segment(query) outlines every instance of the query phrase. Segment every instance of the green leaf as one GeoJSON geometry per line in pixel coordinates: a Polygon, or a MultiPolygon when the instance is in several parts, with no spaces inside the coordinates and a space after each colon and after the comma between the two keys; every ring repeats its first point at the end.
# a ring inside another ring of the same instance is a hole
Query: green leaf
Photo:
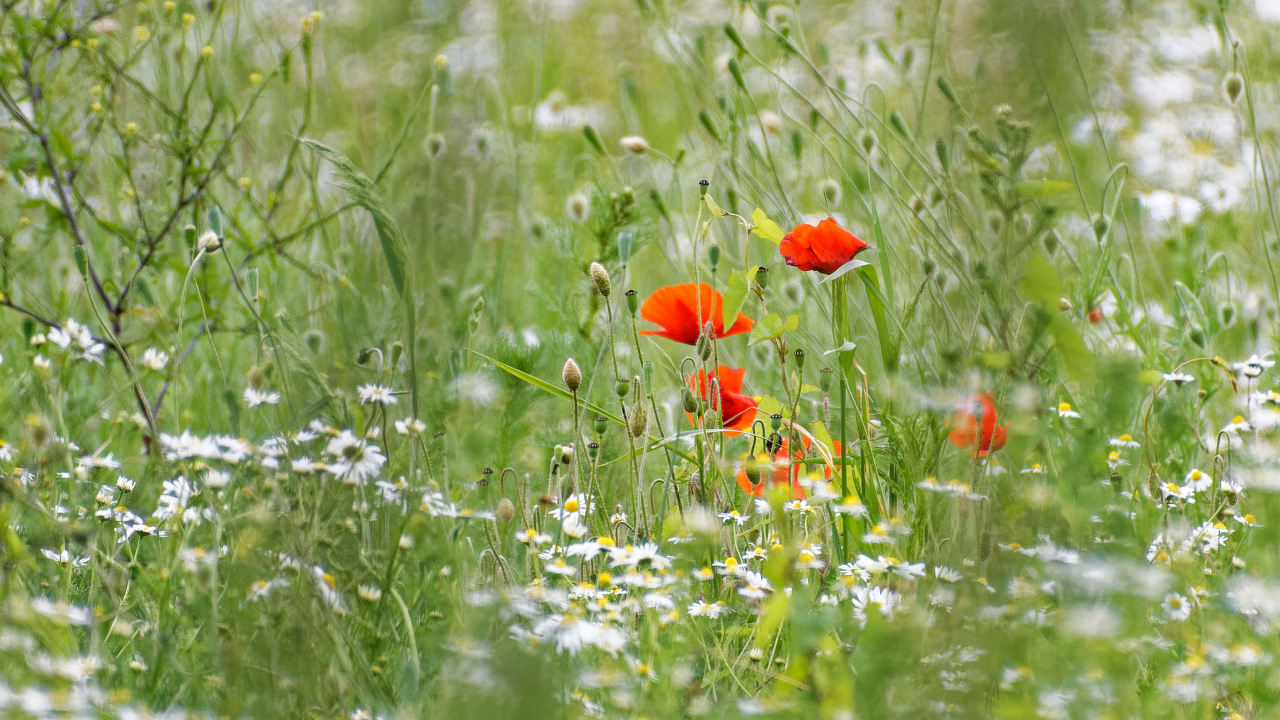
{"type": "Polygon", "coordinates": [[[749,345],[778,338],[784,334],[798,329],[800,319],[798,314],[789,315],[784,321],[777,313],[771,313],[755,323],[749,337],[749,345]]]}
{"type": "Polygon", "coordinates": [[[723,311],[723,321],[726,328],[732,325],[745,302],[752,282],[759,267],[753,267],[745,271],[734,272],[730,277],[724,298],[723,311]]]}
{"type": "MultiPolygon", "coordinates": [[[[572,401],[574,396],[568,390],[536,377],[476,351],[471,349],[472,354],[483,359],[520,380],[559,397],[572,401]]],[[[607,410],[581,398],[577,402],[587,409],[616,423],[625,427],[626,423],[620,418],[607,410]]]]}
{"type": "Polygon", "coordinates": [[[785,235],[783,231],[773,220],[768,217],[762,209],[756,207],[751,216],[751,221],[753,225],[751,233],[768,240],[778,245],[784,239],[785,235]]]}
{"type": "Polygon", "coordinates": [[[886,370],[892,371],[898,367],[899,359],[899,346],[890,339],[889,328],[885,309],[891,305],[881,290],[878,276],[875,267],[871,265],[866,265],[858,269],[858,274],[862,279],[867,292],[868,302],[876,328],[883,362],[886,370]]]}
{"type": "Polygon", "coordinates": [[[1060,180],[1045,179],[1041,180],[1019,183],[1018,190],[1022,197],[1031,199],[1042,198],[1070,191],[1075,189],[1075,184],[1060,180]]]}
{"type": "Polygon", "coordinates": [[[719,206],[709,193],[702,196],[704,203],[711,213],[714,218],[727,216],[729,213],[719,206]]]}

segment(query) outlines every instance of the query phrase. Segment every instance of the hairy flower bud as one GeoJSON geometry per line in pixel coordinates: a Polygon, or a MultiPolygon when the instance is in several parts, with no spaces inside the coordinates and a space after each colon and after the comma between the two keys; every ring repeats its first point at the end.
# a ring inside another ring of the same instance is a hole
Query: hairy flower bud
{"type": "Polygon", "coordinates": [[[639,438],[645,435],[647,428],[647,412],[644,403],[637,403],[634,407],[630,416],[628,429],[632,438],[639,438]]]}
{"type": "Polygon", "coordinates": [[[515,514],[515,507],[513,503],[510,499],[503,497],[499,502],[495,513],[498,520],[505,524],[510,522],[513,518],[515,514]]]}
{"type": "Polygon", "coordinates": [[[682,401],[684,410],[690,414],[698,414],[699,410],[699,405],[697,399],[690,390],[686,388],[683,392],[682,401]]]}
{"type": "Polygon", "coordinates": [[[695,347],[697,354],[704,361],[709,359],[712,353],[712,343],[711,339],[714,333],[714,328],[711,322],[706,322],[696,342],[695,347]]]}
{"type": "Polygon", "coordinates": [[[211,230],[202,234],[199,238],[197,245],[198,250],[207,254],[211,254],[217,251],[221,246],[221,242],[216,233],[211,230]]]}
{"type": "Polygon", "coordinates": [[[589,269],[589,274],[596,290],[604,297],[608,297],[611,291],[611,280],[608,272],[604,266],[597,262],[591,262],[589,269]]]}
{"type": "Polygon", "coordinates": [[[645,138],[640,136],[626,136],[621,138],[619,142],[624,149],[635,154],[643,154],[648,151],[649,146],[645,138]]]}
{"type": "Polygon", "coordinates": [[[566,387],[572,392],[576,392],[581,385],[582,377],[581,370],[575,361],[570,357],[565,363],[562,372],[562,380],[566,387]]]}

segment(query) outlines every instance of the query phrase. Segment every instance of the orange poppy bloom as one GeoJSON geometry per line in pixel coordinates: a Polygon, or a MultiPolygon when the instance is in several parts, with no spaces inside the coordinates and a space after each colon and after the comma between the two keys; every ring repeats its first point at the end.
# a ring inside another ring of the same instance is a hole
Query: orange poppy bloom
{"type": "Polygon", "coordinates": [[[965,449],[973,448],[973,458],[985,458],[990,452],[1000,449],[1005,445],[1007,437],[1006,433],[1007,425],[999,426],[992,393],[988,392],[973,396],[967,401],[965,406],[957,412],[953,421],[949,424],[954,426],[948,436],[950,442],[960,448],[965,449]]]}
{"type": "Polygon", "coordinates": [[[816,225],[801,224],[785,235],[779,246],[780,253],[788,264],[804,271],[815,270],[823,274],[831,274],[851,260],[868,245],[838,224],[833,218],[829,217],[816,225]]]}
{"type": "Polygon", "coordinates": [[[678,342],[692,345],[696,343],[704,325],[708,322],[712,323],[716,339],[750,331],[753,325],[752,319],[741,313],[727,330],[723,325],[723,299],[721,293],[705,283],[686,283],[659,288],[645,300],[640,312],[642,318],[660,325],[661,329],[654,331],[643,331],[639,334],[661,336],[678,342]]]}
{"type": "MultiPolygon", "coordinates": [[[[806,452],[811,446],[810,440],[805,436],[801,436],[802,447],[788,457],[788,439],[784,438],[781,445],[775,452],[771,464],[763,464],[758,481],[753,483],[751,477],[747,474],[746,467],[740,467],[736,475],[737,484],[748,494],[758,498],[763,496],[766,484],[779,485],[789,485],[793,499],[806,499],[805,491],[799,481],[801,468],[806,452]]],[[[840,442],[832,441],[832,456],[838,459],[841,455],[840,442]]],[[[824,477],[829,480],[833,475],[832,468],[824,463],[824,477]]]]}
{"type": "MultiPolygon", "coordinates": [[[[750,397],[742,394],[742,383],[745,370],[719,366],[716,370],[716,380],[718,384],[718,398],[710,398],[711,409],[721,411],[723,426],[726,430],[726,435],[735,436],[751,427],[755,417],[757,403],[750,397]]],[[[691,375],[686,378],[689,388],[704,399],[708,399],[709,390],[706,370],[699,370],[696,375],[691,375]]],[[[696,425],[695,418],[687,413],[690,423],[696,425]]]]}

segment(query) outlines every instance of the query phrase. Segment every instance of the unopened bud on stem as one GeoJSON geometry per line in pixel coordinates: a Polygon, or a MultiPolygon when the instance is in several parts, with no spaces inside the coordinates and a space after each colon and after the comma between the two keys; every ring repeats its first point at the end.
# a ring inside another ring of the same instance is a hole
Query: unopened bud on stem
{"type": "Polygon", "coordinates": [[[604,266],[597,262],[591,262],[589,269],[589,274],[596,290],[604,297],[608,297],[611,291],[611,280],[608,272],[604,266]]]}
{"type": "Polygon", "coordinates": [[[572,392],[576,392],[581,385],[582,377],[581,370],[575,361],[571,358],[567,359],[562,371],[562,380],[566,387],[572,392]]]}

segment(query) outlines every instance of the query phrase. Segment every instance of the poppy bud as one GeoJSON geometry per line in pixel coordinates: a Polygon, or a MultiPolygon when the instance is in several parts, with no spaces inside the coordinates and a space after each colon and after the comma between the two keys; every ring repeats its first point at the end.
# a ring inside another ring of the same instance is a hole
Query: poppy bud
{"type": "Polygon", "coordinates": [[[601,155],[608,155],[604,145],[596,129],[590,125],[584,125],[583,130],[584,136],[590,145],[601,155]]]}
{"type": "Polygon", "coordinates": [[[721,142],[721,138],[718,129],[717,129],[711,116],[707,111],[703,110],[698,113],[698,118],[703,127],[712,137],[717,143],[721,142]]]}
{"type": "Polygon", "coordinates": [[[325,337],[323,333],[317,329],[313,328],[306,331],[303,336],[304,343],[313,354],[319,354],[323,348],[325,337]]]}
{"type": "Polygon", "coordinates": [[[683,396],[682,398],[684,410],[691,415],[696,415],[700,413],[698,401],[691,391],[686,388],[683,392],[683,396]]]}
{"type": "Polygon", "coordinates": [[[580,385],[582,380],[581,372],[579,367],[573,359],[569,357],[564,365],[562,372],[562,380],[566,387],[572,392],[576,392],[580,385]]]}
{"type": "Polygon", "coordinates": [[[397,341],[390,347],[390,365],[394,367],[397,365],[404,351],[404,346],[402,342],[397,341]]]}
{"type": "Polygon", "coordinates": [[[597,435],[602,435],[607,431],[608,425],[608,421],[606,417],[597,415],[594,419],[594,430],[597,435]]]}
{"type": "Polygon", "coordinates": [[[580,223],[585,221],[590,211],[590,201],[584,194],[575,194],[570,196],[566,203],[566,212],[574,221],[580,223]]]}
{"type": "Polygon", "coordinates": [[[781,414],[775,413],[770,415],[770,426],[773,431],[777,431],[780,429],[781,425],[782,418],[781,414]]]}
{"type": "Polygon", "coordinates": [[[623,379],[616,380],[615,391],[619,398],[623,398],[628,394],[630,387],[630,381],[623,379]]]}
{"type": "Polygon", "coordinates": [[[906,122],[901,113],[895,110],[891,114],[889,120],[891,127],[904,138],[910,140],[912,136],[906,122]]]}
{"type": "Polygon", "coordinates": [[[629,419],[629,430],[632,438],[639,438],[643,436],[647,429],[647,412],[643,403],[637,403],[633,409],[632,413],[629,419]]]}
{"type": "Polygon", "coordinates": [[[1231,103],[1235,103],[1238,99],[1243,89],[1243,81],[1240,75],[1233,73],[1228,75],[1224,83],[1224,90],[1228,99],[1231,103]]]}
{"type": "Polygon", "coordinates": [[[832,372],[830,368],[823,367],[820,371],[819,380],[821,389],[824,393],[828,393],[830,389],[832,380],[832,372]]]}
{"type": "Polygon", "coordinates": [[[728,69],[736,84],[745,92],[747,89],[745,83],[745,79],[741,65],[736,58],[731,58],[728,63],[728,69]]]}
{"type": "MultiPolygon", "coordinates": [[[[712,346],[710,338],[711,334],[715,330],[709,330],[709,327],[704,327],[697,340],[695,347],[698,356],[704,361],[709,359],[712,353],[712,346]]],[[[710,327],[710,322],[706,324],[710,327]]]]}
{"type": "Polygon", "coordinates": [[[425,148],[430,159],[438,158],[443,152],[446,146],[445,139],[441,133],[432,133],[426,138],[425,148]]]}
{"type": "Polygon", "coordinates": [[[875,150],[878,141],[876,135],[870,130],[864,130],[859,137],[859,142],[865,153],[870,154],[875,150]]]}
{"type": "Polygon", "coordinates": [[[255,389],[261,389],[266,381],[266,374],[261,366],[255,365],[247,373],[247,381],[250,386],[255,389]]]}
{"type": "Polygon", "coordinates": [[[1096,238],[1100,243],[1105,237],[1109,229],[1109,220],[1103,215],[1098,215],[1093,222],[1093,230],[1096,238]]]}
{"type": "Polygon", "coordinates": [[[839,183],[832,179],[824,179],[819,185],[819,191],[826,202],[830,205],[835,205],[839,203],[841,199],[841,189],[839,183]]]}
{"type": "Polygon", "coordinates": [[[716,271],[721,254],[721,250],[718,244],[712,243],[708,249],[708,257],[712,273],[716,271]]]}
{"type": "Polygon", "coordinates": [[[608,297],[611,291],[611,281],[608,271],[599,262],[592,262],[589,267],[589,274],[596,290],[604,297],[608,297]]]}
{"type": "Polygon", "coordinates": [[[936,82],[939,89],[947,100],[953,104],[958,104],[958,99],[954,89],[946,77],[939,75],[936,82]]]}
{"type": "Polygon", "coordinates": [[[736,28],[731,25],[727,24],[723,28],[726,35],[740,52],[747,52],[744,41],[736,28]]]}
{"type": "Polygon", "coordinates": [[[1073,307],[1073,305],[1069,299],[1065,297],[1059,298],[1059,309],[1063,312],[1069,312],[1073,307]]]}
{"type": "Polygon", "coordinates": [[[703,412],[702,417],[704,426],[709,429],[717,429],[721,427],[721,414],[717,409],[711,408],[703,412]]]}
{"type": "Polygon", "coordinates": [[[1220,315],[1223,326],[1229,326],[1233,324],[1235,317],[1235,310],[1234,306],[1228,305],[1223,305],[1220,309],[1220,315]]]}
{"type": "Polygon", "coordinates": [[[568,465],[572,462],[572,458],[575,451],[575,447],[572,443],[566,446],[557,446],[558,450],[559,462],[563,465],[568,465]]]}
{"type": "Polygon", "coordinates": [[[1205,335],[1202,329],[1196,328],[1189,333],[1190,339],[1198,346],[1202,348],[1205,347],[1205,335]]]}
{"type": "Polygon", "coordinates": [[[921,262],[921,268],[923,273],[926,277],[930,277],[936,272],[937,268],[936,264],[931,258],[924,258],[921,262]]]}
{"type": "Polygon", "coordinates": [[[794,351],[794,355],[795,361],[799,370],[803,370],[805,362],[805,354],[804,350],[799,348],[794,351]]]}
{"type": "Polygon", "coordinates": [[[358,351],[356,358],[356,365],[366,365],[372,357],[375,351],[375,349],[371,347],[366,347],[358,351]]]}
{"type": "Polygon", "coordinates": [[[197,233],[197,229],[193,224],[189,224],[183,227],[183,236],[186,243],[189,248],[194,248],[196,243],[197,233]]]}
{"type": "Polygon", "coordinates": [[[768,268],[760,265],[757,269],[755,276],[755,280],[757,285],[762,291],[766,289],[768,285],[768,268]]]}
{"type": "Polygon", "coordinates": [[[509,523],[513,518],[515,514],[515,507],[510,499],[503,497],[499,502],[495,513],[498,520],[504,524],[509,523]]]}
{"type": "Polygon", "coordinates": [[[1052,254],[1056,251],[1060,243],[1060,240],[1055,231],[1051,231],[1044,236],[1043,244],[1047,253],[1052,254]]]}

